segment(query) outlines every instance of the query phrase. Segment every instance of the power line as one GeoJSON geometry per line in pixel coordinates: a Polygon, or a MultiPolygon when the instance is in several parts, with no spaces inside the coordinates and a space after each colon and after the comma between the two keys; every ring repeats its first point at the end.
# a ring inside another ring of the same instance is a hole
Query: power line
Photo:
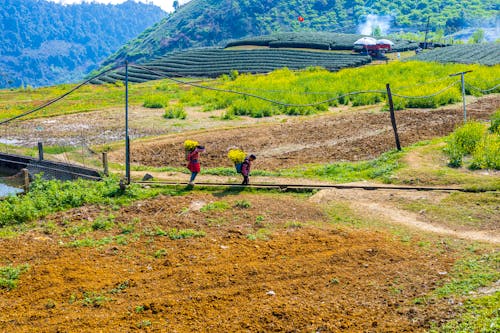
{"type": "Polygon", "coordinates": [[[479,91],[483,93],[487,93],[496,89],[500,87],[500,84],[498,84],[491,88],[486,90],[481,90],[483,89],[474,86],[468,83],[465,84],[468,86],[468,87],[473,89],[474,90],[479,91]]]}
{"type": "Polygon", "coordinates": [[[88,83],[92,80],[97,78],[113,70],[123,67],[124,66],[116,66],[118,67],[111,68],[81,83],[69,91],[52,100],[49,101],[34,109],[23,113],[21,114],[2,121],[0,121],[0,125],[2,125],[10,122],[17,119],[21,118],[38,111],[44,108],[53,104],[69,95],[84,85],[88,83]]]}
{"type": "Polygon", "coordinates": [[[394,96],[407,99],[415,99],[428,98],[436,96],[450,89],[454,86],[461,82],[460,81],[456,81],[447,87],[433,94],[421,96],[411,96],[396,94],[391,94],[394,96]]]}
{"type": "MultiPolygon", "coordinates": [[[[308,107],[317,106],[323,104],[329,103],[333,101],[347,96],[360,94],[367,93],[380,93],[385,94],[386,92],[382,90],[375,90],[357,91],[348,93],[341,95],[325,100],[319,102],[304,104],[300,104],[286,103],[279,101],[273,100],[259,95],[232,90],[227,89],[223,89],[206,86],[190,83],[184,82],[168,76],[161,74],[166,78],[173,81],[192,86],[202,89],[205,89],[214,91],[230,93],[252,97],[266,101],[275,104],[287,107],[308,107]]],[[[142,69],[150,72],[159,76],[158,72],[157,72],[146,67],[135,65],[131,66],[142,69]]]]}

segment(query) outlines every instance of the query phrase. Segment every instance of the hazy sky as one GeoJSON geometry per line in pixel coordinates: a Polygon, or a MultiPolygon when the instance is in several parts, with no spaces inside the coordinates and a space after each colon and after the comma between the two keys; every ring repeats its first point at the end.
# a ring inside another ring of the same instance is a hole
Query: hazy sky
{"type": "MultiPolygon", "coordinates": [[[[118,4],[121,3],[125,2],[127,0],[47,0],[49,1],[66,4],[71,4],[85,2],[108,3],[118,4]]],[[[160,7],[164,10],[168,12],[169,12],[173,11],[172,2],[173,4],[174,0],[135,0],[133,1],[147,3],[152,3],[160,7]]],[[[178,0],[180,4],[183,4],[188,2],[191,0],[178,0]]]]}

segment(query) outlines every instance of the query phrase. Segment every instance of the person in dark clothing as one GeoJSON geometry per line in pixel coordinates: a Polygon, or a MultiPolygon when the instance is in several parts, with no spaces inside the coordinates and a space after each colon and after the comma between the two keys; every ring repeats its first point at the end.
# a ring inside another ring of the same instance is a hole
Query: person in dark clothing
{"type": "Polygon", "coordinates": [[[242,164],[242,170],[241,172],[243,176],[243,180],[242,185],[248,185],[249,183],[249,175],[251,167],[252,162],[256,159],[256,156],[252,154],[248,157],[246,157],[242,164]]]}
{"type": "Polygon", "coordinates": [[[187,166],[187,168],[191,171],[191,175],[190,180],[188,184],[190,185],[194,185],[194,181],[201,168],[200,165],[199,158],[199,154],[200,152],[204,152],[205,150],[204,146],[198,145],[193,151],[189,153],[187,159],[189,162],[187,166]]]}

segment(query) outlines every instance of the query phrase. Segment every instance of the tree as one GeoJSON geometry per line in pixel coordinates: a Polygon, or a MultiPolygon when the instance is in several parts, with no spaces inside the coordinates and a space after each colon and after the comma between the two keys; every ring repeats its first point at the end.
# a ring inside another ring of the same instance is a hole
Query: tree
{"type": "Polygon", "coordinates": [[[179,5],[179,1],[175,0],[174,2],[173,0],[173,7],[175,11],[179,8],[180,4],[179,5]]]}
{"type": "Polygon", "coordinates": [[[475,43],[481,43],[483,42],[485,37],[485,33],[484,30],[479,28],[473,33],[469,42],[474,44],[475,43]]]}
{"type": "Polygon", "coordinates": [[[382,31],[380,27],[380,26],[377,25],[374,29],[373,27],[372,35],[376,37],[381,37],[382,35],[382,31]]]}

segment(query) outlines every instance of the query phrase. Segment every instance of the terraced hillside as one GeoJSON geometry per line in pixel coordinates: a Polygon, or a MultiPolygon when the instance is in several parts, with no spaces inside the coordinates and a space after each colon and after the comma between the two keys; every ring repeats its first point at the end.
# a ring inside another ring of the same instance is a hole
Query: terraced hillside
{"type": "MultiPolygon", "coordinates": [[[[229,50],[213,48],[206,48],[174,53],[140,66],[131,66],[129,70],[129,80],[133,82],[143,82],[158,79],[166,76],[189,77],[217,77],[224,74],[228,74],[235,70],[241,73],[267,73],[279,68],[301,69],[314,66],[319,66],[331,71],[336,71],[342,68],[360,66],[370,62],[371,58],[367,56],[341,53],[280,49],[229,50]]],[[[125,78],[125,71],[121,69],[102,76],[92,82],[94,83],[112,83],[125,78]]]]}
{"type": "Polygon", "coordinates": [[[419,54],[409,59],[409,60],[432,61],[443,63],[458,63],[471,64],[475,63],[490,66],[500,64],[500,44],[487,43],[489,44],[478,44],[456,45],[444,48],[440,48],[419,54]]]}
{"type": "MultiPolygon", "coordinates": [[[[349,34],[322,32],[285,32],[262,36],[245,38],[237,40],[231,41],[227,43],[226,48],[240,46],[266,46],[272,48],[304,48],[330,50],[352,50],[354,42],[365,36],[356,34],[349,34]]],[[[390,38],[395,44],[391,50],[396,52],[400,51],[413,50],[418,48],[418,43],[402,39],[396,39],[390,38]]]]}

